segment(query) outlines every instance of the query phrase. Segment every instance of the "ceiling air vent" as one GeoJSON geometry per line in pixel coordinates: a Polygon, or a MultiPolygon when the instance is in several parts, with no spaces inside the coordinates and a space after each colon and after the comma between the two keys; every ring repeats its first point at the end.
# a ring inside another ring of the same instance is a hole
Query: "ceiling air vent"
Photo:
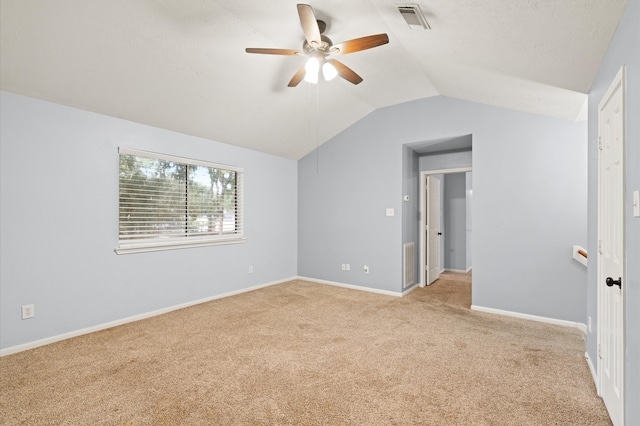
{"type": "Polygon", "coordinates": [[[396,4],[397,8],[404,19],[411,29],[431,29],[424,15],[420,9],[419,5],[415,4],[396,4]]]}

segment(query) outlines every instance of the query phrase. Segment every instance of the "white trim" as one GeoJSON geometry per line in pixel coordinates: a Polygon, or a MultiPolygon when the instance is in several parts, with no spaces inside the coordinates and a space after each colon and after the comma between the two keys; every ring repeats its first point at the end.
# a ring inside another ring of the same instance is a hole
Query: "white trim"
{"type": "Polygon", "coordinates": [[[202,238],[202,240],[193,242],[185,241],[188,238],[180,238],[184,242],[174,243],[163,243],[131,244],[122,246],[114,249],[114,252],[119,255],[128,254],[169,250],[178,249],[223,245],[244,243],[247,240],[241,235],[237,235],[233,238],[225,239],[210,239],[202,238]]]}
{"type": "Polygon", "coordinates": [[[458,269],[446,268],[442,271],[450,272],[461,273],[468,273],[471,269],[471,267],[467,268],[469,269],[464,270],[458,269]]]}
{"type": "MultiPolygon", "coordinates": [[[[324,280],[317,279],[306,277],[300,276],[296,278],[299,280],[306,281],[319,284],[323,284],[356,290],[397,297],[401,297],[406,293],[387,291],[389,290],[383,290],[360,286],[324,280]]],[[[407,290],[407,294],[408,293],[411,289],[407,290]]]]}
{"type": "Polygon", "coordinates": [[[85,328],[30,342],[10,347],[0,350],[0,357],[13,354],[68,339],[99,331],[152,317],[215,300],[228,297],[295,280],[296,276],[286,279],[258,285],[230,292],[176,305],[137,315],[85,328]]]}
{"type": "Polygon", "coordinates": [[[461,173],[472,172],[472,167],[461,167],[459,168],[443,169],[420,171],[420,177],[419,188],[420,192],[419,197],[419,213],[420,217],[419,226],[419,235],[420,273],[419,280],[421,288],[426,286],[426,263],[425,259],[426,249],[426,238],[425,234],[426,224],[426,213],[425,209],[426,201],[425,199],[426,187],[425,183],[427,175],[461,173]]]}
{"type": "Polygon", "coordinates": [[[587,335],[587,328],[586,324],[563,320],[515,312],[479,306],[475,305],[471,305],[471,310],[482,312],[495,314],[512,317],[534,321],[570,327],[579,329],[583,334],[587,335]]]}
{"type": "Polygon", "coordinates": [[[585,352],[585,358],[588,366],[591,373],[592,378],[596,387],[597,393],[599,396],[599,388],[598,383],[599,385],[598,377],[595,369],[590,357],[589,358],[588,352],[585,352]]]}
{"type": "Polygon", "coordinates": [[[405,290],[401,293],[401,297],[403,297],[407,295],[416,289],[420,287],[420,285],[416,283],[416,284],[409,288],[405,290]]]}

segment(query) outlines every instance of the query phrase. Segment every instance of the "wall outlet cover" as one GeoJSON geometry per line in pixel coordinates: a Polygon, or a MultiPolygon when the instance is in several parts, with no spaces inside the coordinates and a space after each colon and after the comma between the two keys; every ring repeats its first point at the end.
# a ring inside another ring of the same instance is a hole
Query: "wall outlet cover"
{"type": "Polygon", "coordinates": [[[35,316],[34,304],[29,304],[31,305],[23,305],[21,308],[22,320],[32,318],[35,316]]]}

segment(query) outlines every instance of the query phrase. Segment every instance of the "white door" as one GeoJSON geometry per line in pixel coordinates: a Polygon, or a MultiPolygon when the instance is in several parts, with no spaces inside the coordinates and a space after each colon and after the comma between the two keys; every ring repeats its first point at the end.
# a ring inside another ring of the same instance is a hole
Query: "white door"
{"type": "Polygon", "coordinates": [[[427,204],[426,209],[427,213],[426,224],[426,239],[427,243],[426,258],[426,268],[427,274],[426,285],[433,283],[440,276],[440,237],[441,233],[440,224],[440,180],[431,176],[427,176],[426,189],[427,187],[427,204]]]}
{"type": "Polygon", "coordinates": [[[618,426],[623,425],[624,416],[623,401],[624,331],[623,327],[624,309],[624,164],[624,100],[625,95],[623,66],[599,106],[598,125],[599,153],[598,224],[598,343],[599,359],[598,366],[599,390],[614,425],[618,426]]]}

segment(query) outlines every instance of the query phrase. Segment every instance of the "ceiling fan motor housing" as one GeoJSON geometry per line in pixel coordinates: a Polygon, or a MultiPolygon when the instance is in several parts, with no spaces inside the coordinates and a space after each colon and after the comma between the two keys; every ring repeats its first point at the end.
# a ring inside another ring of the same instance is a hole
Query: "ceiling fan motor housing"
{"type": "Polygon", "coordinates": [[[324,35],[321,35],[321,44],[316,49],[312,46],[305,40],[303,43],[303,50],[305,54],[309,54],[315,51],[318,51],[324,54],[329,54],[330,49],[333,45],[333,44],[330,38],[324,35]]]}

